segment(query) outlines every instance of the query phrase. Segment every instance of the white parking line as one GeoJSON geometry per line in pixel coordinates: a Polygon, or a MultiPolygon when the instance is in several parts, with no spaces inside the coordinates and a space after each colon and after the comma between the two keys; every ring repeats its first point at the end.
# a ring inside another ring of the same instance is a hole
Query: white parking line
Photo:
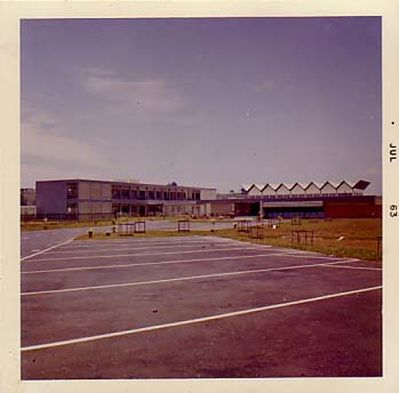
{"type": "Polygon", "coordinates": [[[359,266],[329,266],[329,265],[325,267],[338,268],[339,268],[359,270],[363,270],[378,271],[382,271],[382,269],[380,268],[375,268],[359,266]]]}
{"type": "MultiPolygon", "coordinates": [[[[288,254],[282,253],[267,253],[265,254],[245,255],[218,257],[205,258],[183,259],[174,260],[166,261],[150,262],[126,264],[108,265],[86,266],[55,269],[37,270],[20,272],[23,274],[38,274],[60,272],[76,271],[93,270],[103,269],[126,268],[138,266],[157,265],[170,264],[189,263],[214,261],[223,260],[245,259],[254,258],[274,256],[289,256],[288,254]]],[[[333,260],[340,259],[342,258],[331,258],[333,260]]]]}
{"type": "Polygon", "coordinates": [[[147,245],[145,246],[151,247],[154,245],[160,245],[183,244],[224,244],[228,242],[220,242],[200,240],[187,241],[183,241],[177,240],[176,242],[166,241],[153,241],[149,242],[145,241],[122,241],[114,240],[109,242],[107,241],[96,241],[88,240],[83,242],[76,241],[78,242],[73,244],[66,247],[62,247],[72,250],[76,250],[88,248],[90,249],[94,247],[100,246],[104,247],[116,247],[129,245],[130,246],[135,246],[137,245],[142,246],[147,245]]]}
{"type": "Polygon", "coordinates": [[[134,257],[141,256],[157,256],[179,254],[203,253],[227,251],[248,250],[256,250],[256,248],[252,247],[245,247],[227,248],[200,250],[171,252],[155,253],[147,252],[149,253],[126,254],[103,255],[95,256],[75,256],[56,258],[44,258],[31,260],[30,262],[58,261],[73,260],[91,259],[116,258],[134,257]]]}
{"type": "MultiPolygon", "coordinates": [[[[201,247],[201,244],[188,245],[184,244],[176,245],[171,245],[160,245],[152,246],[148,247],[148,245],[143,247],[119,247],[114,251],[127,250],[148,250],[149,248],[152,250],[157,249],[184,248],[197,247],[201,247]]],[[[106,252],[112,251],[115,249],[103,248],[94,248],[86,250],[58,250],[54,252],[48,252],[47,255],[52,254],[86,253],[97,252],[106,252]]],[[[213,244],[205,243],[204,244],[202,249],[216,249],[221,245],[217,244],[213,244]]],[[[231,247],[239,247],[239,245],[231,245],[231,247]]]]}
{"type": "MultiPolygon", "coordinates": [[[[295,253],[293,252],[288,255],[291,257],[314,259],[330,259],[335,257],[330,256],[326,256],[319,254],[314,255],[310,255],[299,253],[295,253]]],[[[353,261],[359,261],[359,259],[353,258],[344,258],[353,261]]]]}
{"type": "Polygon", "coordinates": [[[157,284],[181,281],[195,280],[207,278],[222,277],[261,273],[275,271],[280,271],[298,269],[317,267],[323,266],[331,264],[347,263],[349,262],[344,260],[342,261],[337,261],[328,263],[316,264],[294,265],[283,267],[278,267],[262,269],[255,269],[242,271],[217,273],[202,275],[190,276],[165,279],[136,282],[129,282],[116,284],[82,287],[62,289],[47,290],[27,292],[21,293],[21,296],[43,295],[46,294],[63,293],[92,290],[134,286],[140,286],[144,285],[157,284]]]}
{"type": "MultiPolygon", "coordinates": [[[[76,241],[73,245],[69,245],[67,249],[91,248],[98,245],[107,246],[115,246],[127,244],[131,245],[135,245],[139,244],[142,245],[165,244],[169,244],[173,243],[182,244],[182,243],[186,244],[207,243],[205,244],[214,243],[222,244],[229,243],[233,243],[227,239],[223,239],[217,240],[213,237],[210,239],[196,238],[193,236],[183,238],[179,237],[161,238],[151,239],[139,238],[127,240],[121,240],[117,239],[113,240],[97,240],[99,241],[94,240],[76,241]],[[170,239],[172,240],[165,240],[170,239]]],[[[242,245],[243,242],[238,242],[242,245]]]]}
{"type": "Polygon", "coordinates": [[[29,258],[31,258],[38,255],[42,254],[52,249],[54,249],[61,246],[69,243],[73,241],[74,238],[72,238],[64,242],[60,243],[57,244],[48,248],[42,250],[33,254],[26,256],[22,258],[21,257],[21,261],[23,261],[29,258]]]}
{"type": "Polygon", "coordinates": [[[374,287],[370,287],[341,292],[293,301],[253,308],[214,315],[175,322],[168,323],[114,332],[72,339],[41,344],[22,347],[21,350],[23,352],[76,344],[110,338],[123,336],[175,327],[223,319],[231,317],[239,316],[286,307],[304,304],[356,294],[368,292],[382,289],[382,286],[376,286],[374,287]]]}

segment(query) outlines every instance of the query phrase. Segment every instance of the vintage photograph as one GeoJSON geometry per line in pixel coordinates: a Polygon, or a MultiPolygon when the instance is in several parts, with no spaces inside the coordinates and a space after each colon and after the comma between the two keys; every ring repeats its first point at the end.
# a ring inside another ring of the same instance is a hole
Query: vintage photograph
{"type": "Polygon", "coordinates": [[[288,378],[331,377],[383,377],[382,272],[382,37],[380,16],[329,17],[97,18],[20,19],[21,173],[20,195],[21,259],[21,380],[288,378]]]}

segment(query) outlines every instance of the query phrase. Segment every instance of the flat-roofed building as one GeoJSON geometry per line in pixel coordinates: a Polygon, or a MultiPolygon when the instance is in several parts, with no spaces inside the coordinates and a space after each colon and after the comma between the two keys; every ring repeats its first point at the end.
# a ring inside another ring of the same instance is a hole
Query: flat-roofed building
{"type": "Polygon", "coordinates": [[[21,188],[20,193],[20,211],[21,219],[24,220],[34,219],[36,216],[36,193],[34,188],[21,188]]]}
{"type": "Polygon", "coordinates": [[[58,218],[66,217],[83,219],[88,218],[108,219],[120,215],[140,216],[194,214],[199,211],[203,212],[205,210],[192,207],[204,200],[216,200],[216,188],[180,186],[175,183],[165,185],[141,183],[106,181],[79,179],[64,179],[62,180],[38,181],[36,185],[37,193],[37,213],[39,217],[58,218]]]}
{"type": "Polygon", "coordinates": [[[20,204],[22,206],[35,206],[36,204],[36,193],[34,188],[21,188],[20,193],[20,199],[21,197],[20,204]]]}

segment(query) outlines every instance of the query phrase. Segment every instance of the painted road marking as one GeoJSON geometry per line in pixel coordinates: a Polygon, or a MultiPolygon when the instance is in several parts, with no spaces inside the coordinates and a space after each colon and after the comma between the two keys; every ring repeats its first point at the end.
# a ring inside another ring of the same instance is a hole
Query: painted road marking
{"type": "MultiPolygon", "coordinates": [[[[275,256],[289,256],[288,254],[282,253],[268,253],[266,254],[244,255],[221,257],[202,258],[188,259],[182,259],[167,261],[149,262],[126,264],[108,265],[86,266],[55,269],[37,270],[20,272],[23,274],[38,274],[58,272],[78,271],[91,270],[103,269],[124,268],[139,266],[171,264],[201,262],[224,260],[244,259],[251,258],[275,256]]],[[[342,259],[340,258],[330,258],[333,260],[342,259]]]]}
{"type": "Polygon", "coordinates": [[[42,254],[52,249],[54,249],[61,246],[69,243],[73,241],[75,239],[73,238],[70,239],[64,242],[60,243],[57,244],[48,248],[42,250],[33,254],[26,256],[22,258],[21,257],[21,261],[23,261],[29,258],[31,258],[38,255],[42,254]]]}
{"type": "MultiPolygon", "coordinates": [[[[115,251],[126,250],[146,250],[150,248],[151,250],[156,249],[182,248],[196,247],[200,247],[202,245],[189,245],[183,244],[181,245],[162,245],[138,247],[117,247],[115,251]]],[[[59,250],[52,252],[48,252],[47,255],[52,254],[80,253],[99,252],[106,252],[113,251],[113,249],[105,248],[95,248],[87,250],[59,250]]],[[[207,249],[217,249],[218,245],[206,243],[201,247],[206,248],[207,249]]],[[[231,247],[239,247],[239,245],[231,245],[231,247]]]]}
{"type": "MultiPolygon", "coordinates": [[[[77,240],[73,245],[68,246],[68,248],[80,248],[91,247],[95,245],[111,246],[123,244],[150,244],[148,245],[157,243],[162,244],[170,244],[174,242],[179,244],[184,243],[231,243],[235,241],[228,239],[224,239],[222,238],[218,239],[214,237],[204,238],[199,238],[194,236],[182,237],[173,236],[169,238],[155,238],[151,239],[149,238],[132,238],[128,240],[123,239],[105,240],[87,240],[81,241],[77,240]]],[[[242,244],[244,242],[237,242],[242,244]]]]}
{"type": "Polygon", "coordinates": [[[174,242],[170,241],[153,241],[149,242],[129,241],[130,242],[116,240],[109,242],[88,240],[84,242],[87,244],[78,243],[68,246],[68,247],[63,247],[63,251],[66,248],[69,250],[77,250],[87,248],[91,248],[99,246],[110,248],[129,245],[130,246],[135,247],[136,245],[143,246],[153,247],[155,245],[161,246],[162,245],[185,244],[186,245],[191,244],[195,245],[200,244],[225,244],[231,242],[219,241],[206,241],[202,240],[188,241],[178,241],[174,242]]]}
{"type": "MultiPolygon", "coordinates": [[[[77,260],[87,259],[110,258],[122,258],[126,257],[147,256],[157,256],[178,254],[201,253],[217,252],[226,251],[249,250],[255,250],[255,247],[237,247],[235,248],[226,248],[203,250],[186,251],[172,252],[154,253],[148,252],[149,253],[127,254],[101,255],[97,256],[76,256],[56,258],[49,258],[35,259],[29,262],[32,262],[54,261],[67,260],[67,261],[72,260],[79,259],[77,260]]],[[[44,249],[40,254],[46,251],[44,249]]]]}
{"type": "Polygon", "coordinates": [[[196,242],[181,242],[171,243],[173,242],[161,243],[156,242],[149,244],[143,243],[139,243],[131,244],[133,243],[104,244],[104,245],[96,243],[89,246],[69,246],[63,247],[56,252],[58,253],[77,252],[85,252],[96,251],[96,248],[101,249],[105,251],[110,251],[122,249],[149,249],[162,248],[185,247],[199,247],[203,246],[212,247],[240,247],[238,246],[244,247],[253,246],[254,248],[258,247],[263,248],[272,248],[272,246],[268,245],[259,246],[259,245],[243,243],[239,244],[238,243],[222,242],[205,242],[200,241],[196,242]]]}
{"type": "Polygon", "coordinates": [[[293,265],[286,267],[280,267],[261,269],[255,269],[242,271],[217,273],[202,275],[190,276],[165,279],[136,282],[129,282],[114,284],[94,286],[60,289],[25,292],[21,293],[21,296],[26,296],[41,295],[59,293],[65,293],[83,291],[102,289],[106,289],[133,286],[139,286],[155,284],[159,284],[173,282],[195,280],[209,278],[234,276],[246,274],[254,274],[275,271],[279,271],[299,269],[324,266],[330,264],[349,263],[345,260],[327,263],[299,265],[293,265]]]}
{"type": "Polygon", "coordinates": [[[244,315],[286,307],[310,303],[330,299],[378,290],[382,289],[382,286],[375,286],[348,291],[335,293],[311,298],[307,298],[295,301],[288,302],[271,305],[214,315],[192,319],[158,325],[154,325],[145,327],[114,332],[103,334],[72,339],[41,344],[22,347],[21,350],[23,352],[63,346],[76,344],[110,338],[123,336],[175,327],[193,324],[197,323],[206,322],[244,315]]]}
{"type": "MultiPolygon", "coordinates": [[[[304,254],[290,253],[288,256],[296,258],[300,258],[317,259],[328,259],[335,258],[332,256],[324,256],[320,254],[321,255],[308,255],[304,254]]],[[[353,258],[347,258],[348,260],[353,261],[359,261],[359,259],[353,258]]]]}
{"type": "Polygon", "coordinates": [[[359,266],[329,266],[329,265],[325,267],[338,268],[339,268],[359,270],[363,270],[378,271],[382,271],[382,269],[380,268],[375,268],[359,266]]]}

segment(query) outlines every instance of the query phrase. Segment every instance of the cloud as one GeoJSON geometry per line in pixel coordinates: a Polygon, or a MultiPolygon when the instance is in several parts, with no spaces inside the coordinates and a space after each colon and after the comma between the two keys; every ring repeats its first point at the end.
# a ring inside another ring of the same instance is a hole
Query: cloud
{"type": "Polygon", "coordinates": [[[60,122],[52,115],[40,110],[34,110],[32,106],[28,105],[24,109],[24,114],[21,129],[21,147],[22,155],[26,157],[30,157],[49,162],[56,165],[67,163],[74,166],[79,165],[85,166],[99,165],[102,161],[99,153],[97,153],[93,146],[62,134],[62,127],[60,122]]]}
{"type": "Polygon", "coordinates": [[[114,73],[107,70],[96,68],[85,68],[84,73],[85,77],[84,82],[84,86],[87,92],[108,102],[107,110],[116,113],[127,110],[131,113],[138,114],[164,114],[175,113],[179,111],[184,107],[184,103],[180,95],[167,83],[163,80],[158,78],[136,79],[125,79],[118,76],[114,73]]]}

